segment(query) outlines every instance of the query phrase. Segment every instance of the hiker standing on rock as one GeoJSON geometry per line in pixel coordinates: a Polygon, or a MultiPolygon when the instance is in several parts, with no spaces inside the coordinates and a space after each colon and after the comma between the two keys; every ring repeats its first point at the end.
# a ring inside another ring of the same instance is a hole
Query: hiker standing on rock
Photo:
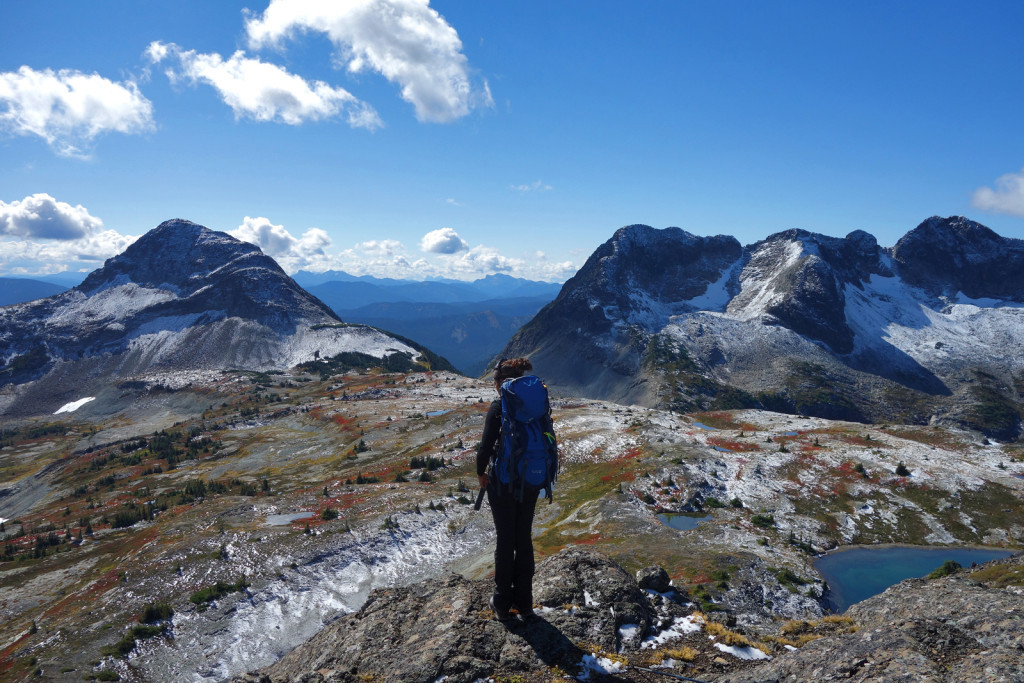
{"type": "Polygon", "coordinates": [[[489,603],[500,621],[511,619],[510,610],[515,609],[523,620],[534,618],[532,584],[535,565],[532,540],[532,524],[537,500],[542,490],[551,498],[551,486],[557,472],[557,448],[546,387],[538,377],[524,374],[533,369],[531,363],[526,357],[498,361],[494,369],[494,382],[500,398],[492,402],[487,413],[477,455],[477,470],[480,487],[485,490],[496,529],[495,572],[495,591],[489,603]]]}

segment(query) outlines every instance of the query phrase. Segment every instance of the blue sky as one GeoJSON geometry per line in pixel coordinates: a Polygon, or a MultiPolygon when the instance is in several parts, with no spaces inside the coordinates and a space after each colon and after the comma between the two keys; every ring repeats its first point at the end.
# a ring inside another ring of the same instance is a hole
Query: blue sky
{"type": "Polygon", "coordinates": [[[793,227],[839,236],[864,228],[887,247],[929,215],[966,215],[1007,236],[1024,238],[1024,4],[1017,2],[522,2],[383,0],[320,2],[305,0],[130,2],[5,2],[0,17],[0,276],[91,270],[159,222],[178,216],[258,243],[289,271],[338,269],[381,276],[474,278],[498,271],[534,279],[565,280],[619,227],[633,223],[679,227],[699,235],[732,234],[745,244],[793,227]]]}

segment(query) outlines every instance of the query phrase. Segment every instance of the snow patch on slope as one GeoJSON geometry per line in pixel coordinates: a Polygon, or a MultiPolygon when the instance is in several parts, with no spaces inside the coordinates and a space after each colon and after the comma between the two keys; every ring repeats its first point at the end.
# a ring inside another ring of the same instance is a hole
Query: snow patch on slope
{"type": "Polygon", "coordinates": [[[1024,336],[1024,305],[991,300],[971,300],[959,293],[955,303],[946,304],[930,299],[921,291],[904,283],[897,278],[874,275],[864,285],[863,291],[851,285],[846,286],[846,318],[855,335],[855,350],[888,345],[902,351],[922,365],[933,370],[959,360],[986,358],[1006,362],[1009,368],[1019,368],[1023,364],[1016,350],[1024,336]]]}
{"type": "Polygon", "coordinates": [[[740,277],[741,293],[730,303],[729,312],[737,320],[749,320],[760,318],[768,309],[781,301],[786,296],[774,288],[774,281],[778,274],[795,265],[805,254],[804,243],[797,241],[791,241],[777,247],[780,252],[775,259],[770,260],[771,268],[761,269],[756,264],[756,255],[743,270],[740,277]]]}

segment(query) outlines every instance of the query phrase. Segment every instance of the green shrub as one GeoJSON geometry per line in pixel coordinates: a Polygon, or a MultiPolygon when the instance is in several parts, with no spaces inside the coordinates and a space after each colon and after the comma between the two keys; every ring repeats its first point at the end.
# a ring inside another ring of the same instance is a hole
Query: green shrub
{"type": "Polygon", "coordinates": [[[339,514],[336,510],[330,507],[326,507],[321,514],[321,519],[325,521],[333,520],[338,518],[339,514]]]}
{"type": "Polygon", "coordinates": [[[804,585],[808,582],[788,568],[783,568],[776,571],[775,575],[779,582],[784,585],[795,585],[797,586],[804,585]]]}
{"type": "Polygon", "coordinates": [[[170,605],[164,601],[157,603],[149,603],[145,605],[143,612],[139,619],[142,624],[153,624],[162,621],[168,620],[173,616],[174,612],[170,605]]]}
{"type": "Polygon", "coordinates": [[[131,635],[136,639],[147,639],[161,634],[166,630],[160,626],[142,625],[136,625],[131,630],[131,635]]]}
{"type": "Polygon", "coordinates": [[[962,565],[952,560],[947,560],[939,567],[930,573],[926,578],[934,579],[953,574],[962,569],[962,565]]]}
{"type": "Polygon", "coordinates": [[[775,524],[774,516],[769,514],[756,514],[751,518],[751,522],[755,525],[764,528],[774,528],[775,524]]]}
{"type": "Polygon", "coordinates": [[[126,633],[119,641],[112,645],[104,646],[101,649],[101,654],[114,657],[125,657],[135,649],[136,641],[135,637],[130,633],[126,633]]]}
{"type": "Polygon", "coordinates": [[[704,501],[705,505],[710,508],[724,508],[725,506],[721,501],[714,497],[707,497],[704,501]]]}
{"type": "Polygon", "coordinates": [[[233,592],[242,591],[250,585],[244,576],[234,584],[217,581],[213,586],[209,586],[196,592],[190,597],[190,601],[195,604],[203,606],[233,592]]]}

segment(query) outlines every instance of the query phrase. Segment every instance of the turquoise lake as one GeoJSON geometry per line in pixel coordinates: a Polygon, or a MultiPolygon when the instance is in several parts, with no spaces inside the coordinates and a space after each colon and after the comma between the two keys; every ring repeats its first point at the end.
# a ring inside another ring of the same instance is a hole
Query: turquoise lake
{"type": "Polygon", "coordinates": [[[948,560],[952,560],[967,568],[973,563],[981,563],[1010,556],[1012,551],[1000,550],[952,548],[885,547],[881,548],[856,548],[833,553],[816,559],[814,565],[828,583],[829,589],[822,601],[826,607],[837,613],[843,613],[850,605],[882,592],[889,587],[905,579],[924,577],[948,560]]]}

